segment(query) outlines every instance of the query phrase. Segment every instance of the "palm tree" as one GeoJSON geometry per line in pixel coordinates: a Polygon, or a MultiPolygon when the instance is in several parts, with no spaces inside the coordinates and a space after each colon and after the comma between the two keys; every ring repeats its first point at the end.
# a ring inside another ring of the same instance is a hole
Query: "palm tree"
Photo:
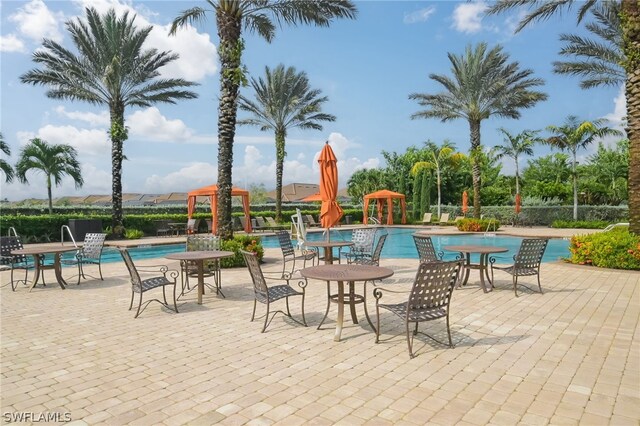
{"type": "Polygon", "coordinates": [[[356,18],[356,6],[349,0],[205,0],[210,8],[196,7],[184,11],[173,21],[170,34],[175,34],[177,29],[187,24],[203,21],[207,13],[214,13],[219,41],[218,52],[221,64],[220,77],[220,90],[218,112],[218,207],[219,234],[226,240],[232,236],[231,198],[233,151],[239,91],[240,85],[246,83],[245,70],[242,64],[242,54],[244,47],[242,36],[243,25],[248,31],[256,33],[269,42],[275,37],[275,22],[280,25],[314,24],[318,26],[328,26],[334,18],[356,18]]]}
{"type": "MultiPolygon", "coordinates": [[[[622,37],[622,50],[625,58],[622,63],[625,73],[625,92],[627,108],[627,126],[626,131],[629,142],[629,175],[628,179],[629,195],[629,207],[630,231],[640,235],[640,90],[636,89],[640,86],[640,5],[637,0],[620,0],[620,22],[622,37]]],[[[579,1],[575,0],[558,0],[550,2],[540,2],[536,0],[500,0],[488,9],[488,13],[493,14],[521,6],[528,6],[534,9],[522,19],[516,31],[519,31],[527,25],[532,22],[546,19],[564,9],[569,9],[579,1]]],[[[581,3],[578,13],[578,24],[583,19],[587,12],[598,4],[597,0],[588,0],[581,3]]]]}
{"type": "Polygon", "coordinates": [[[52,203],[52,179],[56,186],[60,185],[63,177],[67,175],[73,178],[76,188],[81,188],[84,182],[81,173],[80,165],[77,159],[77,151],[69,145],[63,144],[50,144],[45,141],[38,138],[34,138],[21,150],[18,162],[15,167],[18,180],[23,183],[29,183],[25,173],[31,170],[45,174],[48,197],[49,214],[53,214],[52,203]]]}
{"type": "Polygon", "coordinates": [[[607,127],[601,126],[603,120],[585,121],[581,121],[575,116],[568,116],[562,126],[548,126],[546,129],[554,134],[546,139],[545,143],[562,151],[566,151],[572,155],[573,204],[573,219],[578,220],[577,210],[578,195],[577,188],[577,151],[585,148],[597,138],[609,135],[621,135],[621,132],[607,127]]]}
{"type": "MultiPolygon", "coordinates": [[[[6,182],[9,183],[13,181],[14,171],[10,164],[4,159],[0,159],[0,168],[4,173],[6,182]]],[[[0,131],[0,151],[6,155],[6,156],[10,156],[11,152],[9,146],[4,140],[2,133],[0,131]]]]}
{"type": "Polygon", "coordinates": [[[515,174],[516,194],[520,194],[519,177],[519,156],[523,154],[531,156],[533,153],[533,146],[537,143],[542,142],[543,139],[537,136],[538,131],[525,130],[517,135],[512,134],[503,128],[499,128],[499,130],[505,136],[504,145],[498,145],[495,147],[496,151],[496,158],[500,159],[506,156],[513,159],[515,163],[515,174]]]}
{"type": "Polygon", "coordinates": [[[429,160],[425,161],[421,161],[414,164],[411,171],[412,176],[416,176],[422,170],[434,170],[436,174],[436,179],[438,195],[438,206],[437,213],[439,218],[441,215],[441,195],[442,173],[445,167],[449,167],[456,168],[461,162],[465,158],[464,154],[454,152],[456,146],[449,141],[445,141],[442,146],[439,147],[432,142],[425,143],[429,160]]]}
{"type": "Polygon", "coordinates": [[[587,30],[602,40],[594,40],[571,34],[562,34],[559,39],[566,44],[561,50],[560,55],[575,59],[570,61],[557,61],[553,63],[555,72],[561,74],[577,75],[583,77],[579,87],[586,89],[605,85],[619,86],[623,84],[625,79],[625,71],[622,65],[625,59],[622,49],[623,45],[620,17],[620,4],[616,1],[607,0],[590,9],[595,18],[595,22],[586,23],[587,30]]]}
{"type": "Polygon", "coordinates": [[[130,18],[127,12],[118,18],[113,8],[102,16],[93,8],[86,8],[86,23],[79,19],[66,22],[66,27],[78,52],[74,53],[52,40],[43,40],[43,48],[33,52],[33,61],[43,65],[43,69],[34,69],[21,76],[21,81],[28,84],[48,86],[47,96],[54,99],[77,100],[110,107],[110,135],[112,147],[112,229],[115,236],[119,237],[123,235],[122,189],[122,177],[123,145],[128,133],[125,126],[124,113],[127,106],[148,107],[156,103],[174,103],[179,99],[190,99],[198,97],[195,93],[180,88],[197,85],[182,79],[171,79],[159,78],[159,69],[177,59],[178,55],[165,51],[159,52],[155,49],[142,49],[152,27],[148,26],[139,30],[134,26],[135,16],[130,18]]]}
{"type": "Polygon", "coordinates": [[[288,129],[294,128],[322,130],[321,121],[335,121],[335,116],[321,112],[322,106],[329,98],[325,96],[320,96],[322,90],[310,88],[308,77],[305,72],[297,72],[294,67],[285,68],[284,64],[280,64],[272,71],[269,67],[265,67],[265,78],[251,79],[251,84],[255,91],[256,102],[250,100],[244,96],[240,95],[239,109],[250,113],[254,117],[238,121],[238,124],[259,126],[261,131],[275,131],[276,159],[276,220],[281,222],[283,164],[286,155],[285,144],[288,129]]]}
{"type": "MultiPolygon", "coordinates": [[[[486,43],[480,43],[474,48],[468,45],[463,55],[448,54],[452,67],[453,78],[436,74],[430,74],[430,78],[443,85],[446,91],[436,94],[427,94],[413,93],[408,98],[417,100],[420,105],[429,109],[412,114],[412,119],[421,118],[438,118],[444,122],[460,118],[466,119],[470,128],[471,152],[477,151],[481,145],[480,128],[482,120],[486,119],[493,115],[508,118],[520,118],[520,109],[533,107],[536,103],[547,99],[547,94],[531,89],[544,84],[543,80],[529,77],[534,73],[529,69],[521,70],[517,62],[508,63],[509,57],[499,45],[488,51],[486,43]]],[[[472,168],[474,197],[474,216],[480,219],[481,209],[480,191],[481,181],[479,164],[474,163],[472,168]]]]}

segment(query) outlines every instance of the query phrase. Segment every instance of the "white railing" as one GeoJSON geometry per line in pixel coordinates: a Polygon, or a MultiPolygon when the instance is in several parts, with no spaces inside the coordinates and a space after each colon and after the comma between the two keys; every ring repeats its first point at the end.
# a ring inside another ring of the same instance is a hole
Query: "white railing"
{"type": "Polygon", "coordinates": [[[68,225],[62,225],[61,230],[61,242],[63,246],[64,244],[64,231],[66,230],[71,240],[76,248],[78,247],[78,246],[74,238],[68,225]]]}
{"type": "Polygon", "coordinates": [[[9,227],[7,232],[7,236],[11,236],[18,237],[18,235],[16,229],[13,227],[9,227]]]}
{"type": "Polygon", "coordinates": [[[496,224],[497,226],[495,219],[489,219],[489,223],[488,224],[487,229],[484,234],[485,237],[495,237],[496,235],[496,224]],[[491,228],[493,225],[493,232],[491,232],[491,228]]]}
{"type": "Polygon", "coordinates": [[[611,224],[606,227],[601,231],[604,232],[605,232],[613,229],[617,227],[629,227],[629,223],[618,223],[614,224],[611,224]]]}
{"type": "Polygon", "coordinates": [[[292,225],[295,229],[295,233],[297,242],[297,247],[300,251],[302,249],[306,241],[306,229],[301,213],[300,209],[296,208],[296,214],[291,216],[292,221],[292,225]]]}

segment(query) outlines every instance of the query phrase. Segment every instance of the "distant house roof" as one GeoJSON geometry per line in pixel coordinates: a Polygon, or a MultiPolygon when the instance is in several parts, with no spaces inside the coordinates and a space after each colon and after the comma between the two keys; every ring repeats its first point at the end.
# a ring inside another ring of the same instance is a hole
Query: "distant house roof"
{"type": "MultiPolygon", "coordinates": [[[[282,195],[281,200],[285,202],[297,202],[301,200],[306,197],[319,192],[319,184],[299,183],[291,183],[283,186],[282,191],[282,195]]],[[[274,190],[267,192],[266,197],[271,201],[276,201],[276,191],[274,190]]]]}

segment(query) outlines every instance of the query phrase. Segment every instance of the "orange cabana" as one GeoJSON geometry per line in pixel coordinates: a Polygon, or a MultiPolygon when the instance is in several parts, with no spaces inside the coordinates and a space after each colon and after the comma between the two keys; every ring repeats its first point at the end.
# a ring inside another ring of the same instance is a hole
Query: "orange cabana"
{"type": "MultiPolygon", "coordinates": [[[[196,197],[201,196],[208,196],[210,199],[212,218],[212,234],[216,234],[218,222],[217,217],[217,198],[218,188],[216,184],[189,191],[187,203],[188,209],[188,218],[191,218],[195,210],[196,202],[196,197]]],[[[231,193],[232,196],[241,196],[245,218],[245,232],[250,233],[252,230],[251,225],[249,205],[249,191],[242,189],[233,187],[231,193]]]]}
{"type": "Polygon", "coordinates": [[[364,216],[363,223],[367,225],[368,219],[367,214],[370,200],[376,200],[377,204],[377,212],[379,221],[382,222],[382,214],[384,206],[384,202],[386,199],[387,209],[387,220],[386,224],[389,225],[393,224],[393,199],[400,199],[402,215],[401,220],[402,224],[406,224],[406,206],[405,195],[387,190],[381,190],[364,196],[364,216]]]}

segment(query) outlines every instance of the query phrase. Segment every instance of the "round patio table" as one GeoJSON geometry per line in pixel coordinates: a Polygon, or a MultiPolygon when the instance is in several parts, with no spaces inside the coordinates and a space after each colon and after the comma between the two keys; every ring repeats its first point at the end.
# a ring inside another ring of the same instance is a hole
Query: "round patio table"
{"type": "MultiPolygon", "coordinates": [[[[211,251],[191,251],[168,254],[164,257],[171,260],[190,261],[196,262],[198,274],[198,299],[197,303],[201,305],[204,292],[204,260],[217,260],[219,259],[233,256],[234,252],[226,251],[213,250],[211,251]]],[[[220,294],[225,297],[221,290],[221,281],[219,276],[216,285],[216,294],[220,294]]]]}
{"type": "MultiPolygon", "coordinates": [[[[323,248],[325,256],[324,257],[325,264],[333,264],[333,248],[335,247],[339,248],[339,253],[343,246],[344,247],[351,246],[355,243],[348,241],[306,241],[305,245],[310,247],[323,248]]],[[[340,254],[338,258],[340,259],[340,254]]]]}
{"type": "Polygon", "coordinates": [[[471,269],[478,269],[480,272],[480,279],[482,288],[485,293],[492,291],[493,285],[488,273],[488,258],[490,254],[507,252],[509,250],[503,247],[476,245],[453,245],[442,247],[446,250],[461,253],[461,258],[465,258],[465,275],[463,280],[459,281],[458,287],[466,284],[468,280],[471,269]],[[480,259],[478,264],[472,264],[470,258],[471,254],[480,254],[480,259]],[[488,282],[488,286],[485,280],[485,276],[488,282]]]}
{"type": "Polygon", "coordinates": [[[359,303],[363,303],[366,318],[374,331],[376,330],[368,314],[366,303],[366,282],[376,280],[384,279],[393,275],[394,271],[388,268],[370,265],[340,264],[325,264],[302,269],[300,272],[303,277],[313,279],[322,280],[327,282],[327,292],[328,298],[326,311],[324,316],[317,329],[319,329],[327,317],[331,303],[336,303],[338,306],[338,313],[334,341],[340,341],[344,318],[344,304],[349,303],[352,319],[354,324],[358,323],[357,317],[355,311],[355,304],[359,303]],[[354,286],[356,281],[365,281],[364,295],[355,294],[354,286]],[[330,281],[336,281],[338,285],[338,294],[331,294],[330,287],[330,281]],[[349,286],[349,293],[345,295],[344,288],[344,282],[348,282],[349,286]]]}
{"type": "Polygon", "coordinates": [[[78,250],[81,247],[56,245],[52,246],[32,247],[14,250],[10,251],[12,255],[29,255],[33,256],[35,268],[34,273],[34,278],[29,289],[30,292],[35,286],[43,270],[54,269],[56,281],[63,290],[67,284],[62,276],[60,259],[62,253],[64,253],[78,250]],[[54,254],[54,263],[51,265],[46,265],[41,261],[41,257],[47,254],[54,254]]]}

